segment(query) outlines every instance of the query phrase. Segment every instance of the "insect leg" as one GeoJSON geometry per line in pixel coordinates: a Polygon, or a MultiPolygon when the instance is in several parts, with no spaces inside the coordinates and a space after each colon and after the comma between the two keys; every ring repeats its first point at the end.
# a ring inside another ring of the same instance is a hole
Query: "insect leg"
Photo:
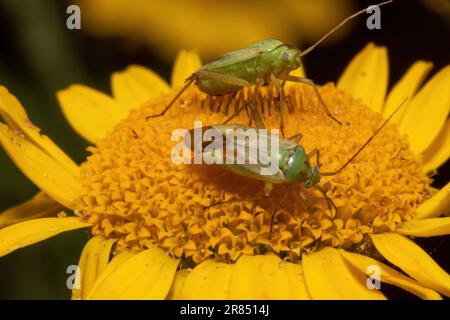
{"type": "Polygon", "coordinates": [[[245,105],[243,106],[238,108],[238,110],[226,120],[223,124],[227,124],[228,123],[237,116],[245,109],[247,108],[247,105],[245,105]]]}
{"type": "Polygon", "coordinates": [[[316,156],[316,164],[319,168],[320,166],[320,151],[318,149],[314,149],[309,153],[308,152],[307,156],[309,160],[310,158],[316,156]]]}
{"type": "MultiPolygon", "coordinates": [[[[318,191],[322,193],[322,194],[325,198],[326,199],[330,210],[332,210],[332,206],[334,209],[335,213],[337,212],[337,208],[332,200],[327,196],[325,192],[319,185],[315,185],[315,187],[318,191]]],[[[308,159],[312,158],[312,157],[316,156],[316,164],[319,168],[320,166],[320,152],[318,149],[314,149],[309,153],[307,155],[308,159]]]]}
{"type": "Polygon", "coordinates": [[[335,121],[340,125],[342,125],[342,123],[333,116],[329,110],[318,90],[316,84],[310,79],[295,76],[289,75],[282,75],[284,76],[280,76],[280,78],[288,81],[306,84],[312,86],[318,98],[321,105],[328,116],[335,121]]]}
{"type": "MultiPolygon", "coordinates": [[[[286,84],[286,80],[283,80],[281,85],[283,92],[284,95],[284,89],[286,84]]],[[[287,107],[287,111],[292,113],[292,109],[290,105],[288,103],[287,107]]]]}
{"type": "Polygon", "coordinates": [[[259,78],[255,80],[255,85],[251,99],[249,102],[249,104],[251,111],[252,119],[255,123],[256,127],[259,129],[264,129],[266,128],[263,120],[260,113],[257,109],[256,105],[257,105],[256,101],[258,92],[260,88],[264,83],[264,79],[259,78]]]}
{"type": "Polygon", "coordinates": [[[278,203],[276,209],[272,215],[270,225],[270,232],[272,232],[273,223],[274,221],[275,215],[281,207],[281,206],[285,199],[287,195],[288,195],[292,188],[292,185],[289,185],[287,188],[286,192],[283,194],[278,203]]]}
{"type": "MultiPolygon", "coordinates": [[[[252,84],[246,80],[232,75],[224,74],[208,70],[202,70],[202,75],[216,81],[221,82],[238,87],[248,87],[252,84]]],[[[256,126],[259,128],[265,128],[264,123],[258,111],[257,111],[254,103],[256,100],[256,95],[258,88],[265,82],[261,79],[261,84],[258,78],[255,83],[255,87],[253,95],[254,102],[251,103],[247,104],[245,107],[250,106],[251,110],[252,118],[255,122],[256,126]]]]}
{"type": "Polygon", "coordinates": [[[315,184],[315,188],[320,192],[321,192],[324,197],[327,201],[329,209],[332,210],[332,206],[334,209],[334,213],[333,217],[335,216],[337,212],[337,208],[333,201],[326,195],[326,193],[320,186],[316,185],[315,184]]]}
{"type": "Polygon", "coordinates": [[[284,131],[284,91],[282,86],[276,77],[272,74],[269,76],[271,77],[271,81],[274,85],[278,92],[280,101],[280,123],[279,125],[281,133],[283,137],[285,136],[284,131]]]}
{"type": "Polygon", "coordinates": [[[173,105],[180,96],[190,87],[193,82],[197,79],[198,73],[195,73],[190,76],[190,77],[186,79],[186,82],[184,86],[183,87],[170,102],[163,110],[163,111],[158,114],[148,116],[144,119],[148,120],[149,118],[153,118],[163,116],[173,105]]]}

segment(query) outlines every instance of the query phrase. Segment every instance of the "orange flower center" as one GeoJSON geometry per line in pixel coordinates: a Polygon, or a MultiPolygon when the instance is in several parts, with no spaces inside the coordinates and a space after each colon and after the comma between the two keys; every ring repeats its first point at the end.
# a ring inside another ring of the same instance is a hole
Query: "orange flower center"
{"type": "MultiPolygon", "coordinates": [[[[298,260],[303,252],[310,252],[325,246],[339,247],[357,251],[367,248],[368,234],[395,230],[398,223],[413,218],[416,206],[431,196],[430,179],[423,173],[419,159],[411,152],[405,138],[401,137],[393,125],[388,124],[356,158],[352,163],[336,176],[322,177],[320,185],[338,208],[335,213],[321,194],[300,184],[293,187],[278,211],[277,205],[287,185],[275,185],[270,198],[262,198],[264,183],[228,172],[218,165],[188,165],[172,163],[171,150],[179,141],[171,141],[172,131],[179,128],[192,129],[196,120],[201,120],[204,125],[221,124],[244,103],[248,92],[244,90],[234,96],[214,97],[207,96],[194,88],[186,92],[174,107],[163,117],[146,120],[146,116],[157,113],[165,107],[172,96],[164,96],[135,110],[95,147],[90,148],[92,154],[82,166],[82,181],[84,192],[79,201],[77,213],[84,220],[94,223],[92,234],[118,238],[116,250],[135,249],[141,250],[155,245],[165,249],[173,257],[182,258],[185,265],[195,265],[208,258],[215,258],[220,261],[232,262],[244,254],[252,255],[272,252],[290,261],[298,260]],[[238,201],[214,204],[233,199],[238,201]],[[274,223],[270,232],[272,216],[274,223]]],[[[344,125],[339,126],[325,114],[311,88],[301,85],[290,85],[285,87],[285,136],[303,133],[301,143],[307,152],[316,148],[320,150],[321,171],[331,171],[340,167],[373,133],[383,122],[382,117],[348,95],[329,84],[320,88],[320,93],[333,113],[344,125]]],[[[275,90],[270,86],[259,91],[256,101],[268,128],[279,127],[279,100],[275,90]]],[[[233,122],[248,125],[250,120],[243,111],[233,122]]]]}

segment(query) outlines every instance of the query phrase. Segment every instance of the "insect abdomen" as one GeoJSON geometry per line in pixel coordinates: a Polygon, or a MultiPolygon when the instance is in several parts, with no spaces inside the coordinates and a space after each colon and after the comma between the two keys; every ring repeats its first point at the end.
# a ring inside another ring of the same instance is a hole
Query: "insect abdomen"
{"type": "MultiPolygon", "coordinates": [[[[252,59],[234,64],[216,68],[212,68],[207,65],[204,68],[209,71],[246,80],[250,84],[254,84],[257,78],[261,78],[265,80],[268,74],[270,74],[270,66],[263,62],[260,56],[259,56],[252,59]]],[[[207,75],[202,75],[201,70],[196,83],[200,90],[210,95],[223,95],[235,92],[243,87],[239,85],[235,85],[213,79],[207,75]]]]}

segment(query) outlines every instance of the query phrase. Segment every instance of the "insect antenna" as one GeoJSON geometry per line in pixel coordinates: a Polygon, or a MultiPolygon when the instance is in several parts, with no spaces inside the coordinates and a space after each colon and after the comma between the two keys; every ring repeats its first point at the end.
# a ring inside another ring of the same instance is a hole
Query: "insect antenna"
{"type": "Polygon", "coordinates": [[[381,6],[393,2],[393,0],[389,0],[384,2],[366,7],[366,8],[359,11],[346,18],[320,39],[315,43],[305,50],[300,54],[300,57],[304,56],[310,52],[318,45],[322,42],[332,34],[344,25],[350,20],[354,18],[367,11],[367,9],[373,6],[381,6]]]}
{"type": "Polygon", "coordinates": [[[336,171],[330,172],[321,172],[320,175],[323,176],[330,176],[335,175],[339,173],[357,157],[360,153],[373,139],[385,126],[397,112],[401,109],[408,99],[407,97],[391,114],[383,123],[368,139],[347,161],[336,171]]]}
{"type": "Polygon", "coordinates": [[[170,102],[164,109],[163,111],[158,114],[148,116],[144,119],[148,120],[150,118],[155,118],[161,116],[163,116],[172,106],[176,101],[192,84],[196,79],[197,77],[197,73],[195,73],[186,79],[186,82],[184,86],[183,87],[170,102]]]}

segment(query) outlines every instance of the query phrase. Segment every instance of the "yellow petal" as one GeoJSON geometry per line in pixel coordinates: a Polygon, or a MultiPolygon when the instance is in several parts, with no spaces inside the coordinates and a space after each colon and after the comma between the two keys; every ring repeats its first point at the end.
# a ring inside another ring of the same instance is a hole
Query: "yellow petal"
{"type": "Polygon", "coordinates": [[[111,81],[113,96],[121,107],[124,107],[128,110],[137,107],[151,99],[155,98],[170,90],[169,85],[160,77],[152,71],[144,67],[136,65],[133,65],[128,67],[125,71],[113,73],[111,81]]]}
{"type": "Polygon", "coordinates": [[[40,130],[30,121],[23,107],[17,99],[11,94],[8,91],[5,87],[0,86],[0,115],[9,127],[22,133],[27,139],[37,145],[41,149],[47,153],[76,177],[78,174],[78,166],[50,139],[47,136],[40,134],[40,130]]]}
{"type": "Polygon", "coordinates": [[[372,240],[377,250],[390,262],[401,269],[420,283],[425,286],[435,290],[447,296],[450,296],[450,277],[439,265],[438,266],[428,254],[410,239],[401,235],[394,233],[385,233],[383,234],[375,234],[371,235],[372,240]]]}
{"type": "Polygon", "coordinates": [[[85,246],[82,252],[78,265],[80,273],[81,287],[77,289],[72,289],[72,299],[75,300],[85,299],[87,296],[99,275],[105,270],[108,264],[111,251],[113,245],[116,241],[116,239],[105,239],[97,236],[91,238],[85,246]]]}
{"type": "Polygon", "coordinates": [[[377,266],[380,270],[379,279],[380,281],[395,285],[418,296],[423,299],[430,300],[437,300],[442,298],[437,292],[422,286],[416,281],[406,276],[384,264],[378,261],[368,257],[354,253],[351,253],[344,250],[339,251],[346,261],[356,268],[361,272],[369,276],[372,274],[367,274],[368,270],[373,266],[377,266]]]}
{"type": "Polygon", "coordinates": [[[11,130],[5,125],[0,123],[0,143],[11,158],[26,176],[38,186],[42,190],[58,202],[69,208],[73,208],[73,201],[78,198],[81,192],[81,186],[78,179],[74,177],[71,173],[53,158],[35,145],[24,139],[24,137],[16,132],[11,130]]]}
{"type": "Polygon", "coordinates": [[[63,210],[63,206],[50,197],[42,191],[29,200],[19,205],[10,208],[0,214],[0,229],[5,227],[11,225],[28,220],[40,218],[45,217],[54,216],[63,210]]]}
{"type": "Polygon", "coordinates": [[[330,247],[328,247],[309,255],[302,255],[304,275],[308,291],[312,298],[322,300],[327,299],[360,299],[364,300],[381,299],[385,297],[376,289],[368,289],[366,285],[366,279],[360,274],[349,268],[343,259],[338,250],[330,247]]]}
{"type": "Polygon", "coordinates": [[[450,108],[450,90],[448,90],[448,85],[450,81],[450,65],[441,70],[431,79],[425,85],[413,99],[410,104],[407,111],[399,124],[398,128],[401,133],[408,135],[411,148],[416,154],[423,152],[427,147],[431,145],[445,124],[450,108]]]}
{"type": "Polygon", "coordinates": [[[387,49],[384,47],[375,46],[373,43],[369,43],[366,47],[353,58],[341,76],[337,84],[338,88],[343,90],[349,93],[356,98],[362,98],[364,103],[377,112],[381,112],[383,106],[388,84],[388,77],[389,71],[387,49]]]}
{"type": "Polygon", "coordinates": [[[241,256],[234,267],[232,278],[233,283],[230,289],[230,299],[236,299],[240,300],[247,299],[249,300],[266,299],[268,298],[263,294],[264,290],[264,284],[261,282],[259,277],[260,273],[260,267],[263,262],[263,256],[258,255],[256,256],[241,256]]]}
{"type": "Polygon", "coordinates": [[[191,271],[187,269],[183,269],[176,272],[175,278],[171,289],[167,298],[171,300],[181,300],[183,299],[182,292],[185,282],[190,272],[191,271]]]}
{"type": "Polygon", "coordinates": [[[196,266],[188,275],[181,290],[181,299],[198,300],[226,300],[229,296],[229,289],[230,281],[233,271],[233,265],[229,264],[216,262],[217,261],[211,259],[203,262],[196,266]]]}
{"type": "Polygon", "coordinates": [[[300,300],[310,300],[311,298],[308,292],[305,281],[303,268],[302,264],[292,263],[284,263],[284,267],[286,272],[288,276],[288,279],[291,285],[291,295],[292,293],[291,299],[300,300]]]}
{"type": "Polygon", "coordinates": [[[42,241],[63,232],[81,228],[89,227],[91,225],[81,221],[76,217],[68,217],[64,218],[43,218],[26,221],[9,226],[0,230],[0,257],[16,250],[42,241]]]}
{"type": "Polygon", "coordinates": [[[191,51],[181,50],[178,54],[175,60],[174,67],[173,67],[171,80],[172,88],[178,88],[183,86],[186,78],[196,71],[201,68],[202,64],[201,60],[197,52],[191,51]]]}
{"type": "MultiPolygon", "coordinates": [[[[305,70],[304,71],[304,67],[302,64],[300,67],[296,69],[291,72],[290,71],[290,75],[296,76],[299,77],[306,77],[305,70]]],[[[290,83],[292,83],[291,81],[290,83]]]]}
{"type": "Polygon", "coordinates": [[[450,234],[450,217],[443,217],[439,218],[435,218],[418,220],[407,221],[399,225],[395,232],[405,235],[423,237],[437,236],[450,234]]]}
{"type": "Polygon", "coordinates": [[[286,268],[287,262],[282,262],[280,258],[274,255],[258,255],[254,256],[243,256],[236,262],[230,282],[229,297],[231,299],[292,299],[300,297],[308,297],[304,287],[303,278],[298,275],[302,272],[294,269],[292,266],[286,268]]]}
{"type": "MultiPolygon", "coordinates": [[[[385,106],[383,110],[383,114],[386,118],[390,116],[399,105],[408,97],[410,101],[414,95],[425,79],[433,67],[432,63],[424,61],[418,61],[412,65],[405,74],[400,81],[398,81],[389,94],[387,98],[385,106]]],[[[394,123],[398,123],[402,118],[408,107],[404,106],[396,115],[392,120],[394,123]]]]}
{"type": "Polygon", "coordinates": [[[111,271],[109,267],[104,272],[106,276],[98,278],[91,291],[88,295],[88,299],[165,299],[170,289],[173,282],[179,261],[175,259],[168,257],[164,250],[157,248],[152,248],[140,252],[132,256],[111,271]]]}
{"type": "Polygon", "coordinates": [[[93,292],[96,291],[98,286],[107,278],[119,268],[127,261],[133,257],[139,252],[135,251],[123,251],[112,258],[111,262],[107,265],[103,272],[99,274],[95,282],[90,290],[85,292],[85,299],[92,299],[93,292]]]}
{"type": "MultiPolygon", "coordinates": [[[[303,65],[289,73],[291,75],[304,78],[306,77],[303,65]]],[[[292,86],[305,86],[305,84],[293,82],[292,81],[288,81],[285,83],[285,87],[292,86]]]]}
{"type": "Polygon", "coordinates": [[[110,131],[121,119],[125,118],[128,112],[126,109],[118,105],[116,101],[109,96],[97,91],[81,85],[73,85],[68,88],[57,93],[57,97],[60,105],[65,116],[71,125],[80,135],[91,143],[95,143],[99,140],[105,137],[106,133],[110,131]]]}
{"type": "Polygon", "coordinates": [[[434,140],[432,144],[422,153],[423,161],[424,165],[423,166],[425,172],[436,170],[440,166],[446,162],[450,157],[450,120],[447,120],[446,123],[438,135],[434,140]]]}
{"type": "Polygon", "coordinates": [[[112,274],[116,272],[120,268],[130,259],[135,256],[139,252],[135,251],[123,251],[112,258],[111,262],[107,265],[103,272],[99,274],[95,282],[92,287],[88,292],[86,289],[85,299],[91,299],[94,291],[96,291],[98,286],[107,278],[112,274]]]}
{"type": "Polygon", "coordinates": [[[431,218],[438,217],[447,213],[450,212],[450,181],[436,194],[434,196],[423,203],[417,208],[415,218],[416,220],[421,219],[431,218]]]}

